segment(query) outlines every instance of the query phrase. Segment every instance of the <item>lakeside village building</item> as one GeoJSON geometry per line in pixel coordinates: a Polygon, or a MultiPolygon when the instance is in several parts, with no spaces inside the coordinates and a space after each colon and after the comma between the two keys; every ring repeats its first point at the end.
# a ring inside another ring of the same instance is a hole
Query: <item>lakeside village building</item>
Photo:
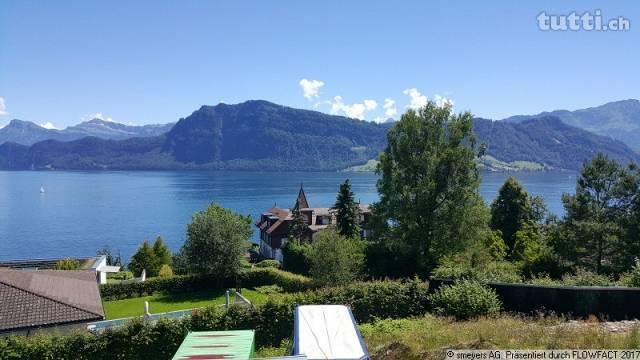
{"type": "MultiPolygon", "coordinates": [[[[307,226],[306,231],[303,237],[303,241],[312,241],[318,232],[332,225],[336,225],[336,218],[335,211],[331,208],[314,208],[309,206],[304,190],[301,185],[299,193],[294,205],[291,209],[280,208],[276,206],[262,213],[260,219],[254,224],[259,228],[260,234],[260,253],[267,258],[275,259],[279,261],[283,261],[282,249],[288,240],[291,226],[293,221],[292,214],[295,208],[300,212],[307,226]]],[[[370,236],[370,230],[366,229],[371,215],[371,211],[368,205],[359,205],[360,209],[359,222],[361,229],[361,237],[365,239],[370,236]]]]}

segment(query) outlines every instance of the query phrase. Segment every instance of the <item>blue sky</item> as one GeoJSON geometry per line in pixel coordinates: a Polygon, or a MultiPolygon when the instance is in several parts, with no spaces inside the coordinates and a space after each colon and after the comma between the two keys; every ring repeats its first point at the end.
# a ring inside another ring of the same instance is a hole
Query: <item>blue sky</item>
{"type": "Polygon", "coordinates": [[[563,108],[574,109],[595,106],[610,101],[640,97],[640,3],[634,1],[330,1],[38,1],[0,0],[0,127],[15,117],[43,124],[49,122],[62,129],[97,114],[124,123],[164,123],[183,118],[203,104],[235,103],[250,99],[264,99],[289,106],[350,115],[375,121],[394,113],[396,118],[409,106],[421,103],[425,98],[454,101],[456,111],[468,110],[478,116],[497,118],[563,108]],[[591,11],[600,9],[605,19],[623,16],[631,21],[629,32],[545,32],[538,29],[536,17],[543,11],[552,14],[591,11]]]}

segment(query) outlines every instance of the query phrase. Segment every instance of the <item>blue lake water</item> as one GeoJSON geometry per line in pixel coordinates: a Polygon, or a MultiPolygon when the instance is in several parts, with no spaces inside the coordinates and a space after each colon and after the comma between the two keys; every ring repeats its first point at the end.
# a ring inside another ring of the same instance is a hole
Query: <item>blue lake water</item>
{"type": "MultiPolygon", "coordinates": [[[[263,211],[276,204],[282,207],[292,206],[302,182],[311,207],[329,207],[334,203],[338,185],[347,178],[351,180],[355,194],[365,204],[378,199],[375,184],[378,176],[367,173],[320,173],[222,172],[56,172],[14,172],[0,171],[0,260],[30,258],[44,258],[94,255],[97,250],[105,245],[122,252],[123,257],[128,258],[144,239],[153,239],[160,234],[173,250],[178,250],[184,241],[186,226],[194,212],[204,209],[209,203],[214,202],[255,218],[263,211]],[[45,193],[40,193],[41,186],[45,188],[45,193]]],[[[575,174],[564,172],[524,172],[520,173],[482,173],[481,193],[488,203],[492,200],[507,176],[512,175],[520,180],[530,194],[543,196],[553,214],[562,214],[561,194],[575,190],[575,174]]]]}

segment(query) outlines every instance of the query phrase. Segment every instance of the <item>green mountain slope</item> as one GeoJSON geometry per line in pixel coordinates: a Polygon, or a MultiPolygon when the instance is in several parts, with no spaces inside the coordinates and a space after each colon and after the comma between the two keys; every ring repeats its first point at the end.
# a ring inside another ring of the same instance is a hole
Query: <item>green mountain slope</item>
{"type": "Polygon", "coordinates": [[[621,101],[611,102],[600,106],[573,111],[563,110],[558,110],[550,112],[545,112],[535,115],[523,115],[510,117],[504,120],[510,122],[520,122],[531,119],[548,116],[557,117],[567,124],[576,127],[601,135],[606,136],[622,141],[636,151],[640,153],[640,101],[635,99],[631,99],[621,101]]]}
{"type": "MultiPolygon", "coordinates": [[[[48,140],[26,146],[8,142],[0,145],[0,169],[218,169],[280,171],[288,170],[305,171],[335,171],[362,164],[377,157],[386,145],[386,134],[392,123],[378,124],[313,111],[290,108],[264,101],[248,101],[237,105],[204,106],[182,119],[165,135],[121,140],[107,140],[91,137],[67,142],[48,140]]],[[[490,169],[509,170],[523,166],[551,168],[578,169],[584,160],[590,159],[595,153],[601,151],[622,162],[639,161],[639,156],[621,142],[568,125],[555,117],[544,117],[518,122],[510,122],[475,119],[474,127],[480,142],[487,144],[487,156],[480,163],[490,169]]]]}

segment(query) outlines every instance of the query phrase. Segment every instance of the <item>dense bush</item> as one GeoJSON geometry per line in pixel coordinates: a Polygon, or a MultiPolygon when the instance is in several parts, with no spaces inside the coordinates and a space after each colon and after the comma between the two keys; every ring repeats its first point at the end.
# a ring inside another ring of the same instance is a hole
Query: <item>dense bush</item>
{"type": "Polygon", "coordinates": [[[133,321],[122,327],[94,334],[80,333],[67,336],[45,336],[0,338],[0,359],[6,360],[29,359],[72,359],[85,360],[146,359],[155,360],[170,359],[188,331],[251,329],[256,329],[256,343],[258,347],[279,345],[291,335],[293,327],[293,312],[296,304],[344,304],[350,306],[357,321],[361,323],[384,318],[400,318],[425,314],[428,305],[426,284],[418,280],[401,282],[385,281],[353,284],[338,288],[329,288],[295,294],[275,295],[266,304],[253,307],[231,307],[226,311],[219,307],[211,307],[195,311],[190,318],[179,320],[162,320],[155,324],[133,321]]]}
{"type": "Polygon", "coordinates": [[[173,276],[174,274],[172,269],[170,265],[166,264],[163,264],[160,268],[159,273],[158,271],[158,276],[162,278],[168,278],[173,276]]]}
{"type": "Polygon", "coordinates": [[[563,285],[578,286],[611,286],[615,285],[614,280],[610,277],[606,275],[598,274],[587,270],[583,268],[577,268],[574,274],[568,274],[562,277],[562,281],[563,285]]]}
{"type": "Polygon", "coordinates": [[[284,294],[279,297],[287,302],[292,302],[298,304],[342,304],[350,306],[355,318],[360,322],[368,322],[380,318],[399,318],[415,316],[425,313],[429,307],[428,294],[428,287],[426,283],[416,278],[412,280],[398,281],[386,281],[358,282],[343,287],[325,288],[294,294],[284,294]]]}
{"type": "Polygon", "coordinates": [[[110,283],[101,285],[100,289],[103,300],[112,300],[137,297],[146,296],[157,292],[168,293],[179,293],[212,289],[221,289],[234,286],[234,281],[220,281],[220,279],[215,279],[206,277],[192,276],[174,276],[172,277],[159,277],[148,279],[144,282],[110,283]]]}
{"type": "Polygon", "coordinates": [[[348,238],[341,235],[334,228],[329,228],[318,232],[310,246],[310,274],[313,279],[321,284],[334,286],[339,285],[345,285],[362,278],[364,267],[366,243],[362,240],[354,238],[348,238]]]}
{"type": "Polygon", "coordinates": [[[236,287],[240,288],[245,287],[255,288],[256,287],[266,285],[278,285],[286,292],[291,292],[304,291],[318,286],[312,281],[312,280],[304,276],[272,268],[256,268],[245,270],[238,275],[236,287]]]}
{"type": "Polygon", "coordinates": [[[204,290],[220,290],[232,287],[256,287],[266,285],[278,285],[285,291],[290,292],[303,291],[315,287],[314,283],[309,278],[272,268],[244,269],[235,279],[222,279],[211,276],[184,275],[169,277],[160,277],[149,279],[144,282],[116,283],[101,285],[101,293],[103,300],[111,300],[145,296],[156,292],[169,293],[179,293],[204,290]]]}
{"type": "Polygon", "coordinates": [[[68,258],[56,262],[55,266],[55,270],[76,270],[80,269],[81,265],[79,260],[68,258]]]}
{"type": "Polygon", "coordinates": [[[451,285],[445,285],[441,287],[433,294],[429,297],[434,311],[439,314],[443,315],[452,316],[458,319],[467,319],[485,315],[491,315],[496,314],[501,310],[502,304],[495,292],[489,288],[476,281],[470,280],[462,280],[451,285]]]}
{"type": "Polygon", "coordinates": [[[548,274],[540,274],[538,275],[534,276],[526,282],[534,285],[547,286],[554,286],[563,285],[561,280],[551,278],[548,274]]]}
{"type": "Polygon", "coordinates": [[[481,264],[481,266],[473,266],[467,263],[459,261],[454,257],[444,258],[439,267],[437,267],[432,274],[434,277],[451,279],[457,280],[462,279],[477,280],[483,282],[487,282],[492,281],[496,282],[517,283],[522,282],[522,277],[518,268],[515,264],[507,261],[488,261],[481,264]]]}
{"type": "Polygon", "coordinates": [[[280,262],[276,260],[268,259],[267,260],[263,260],[257,263],[255,266],[259,268],[279,268],[280,266],[280,262]]]}
{"type": "Polygon", "coordinates": [[[134,276],[132,272],[128,271],[118,271],[120,272],[112,273],[107,273],[107,277],[108,279],[119,280],[129,280],[134,278],[134,276]]]}
{"type": "Polygon", "coordinates": [[[620,276],[619,283],[624,286],[633,287],[640,287],[640,259],[636,258],[634,261],[634,264],[630,271],[625,273],[620,276]]]}
{"type": "Polygon", "coordinates": [[[290,272],[307,276],[310,271],[310,246],[307,244],[299,244],[295,241],[288,241],[282,249],[283,257],[283,263],[282,265],[283,269],[290,272]]]}

